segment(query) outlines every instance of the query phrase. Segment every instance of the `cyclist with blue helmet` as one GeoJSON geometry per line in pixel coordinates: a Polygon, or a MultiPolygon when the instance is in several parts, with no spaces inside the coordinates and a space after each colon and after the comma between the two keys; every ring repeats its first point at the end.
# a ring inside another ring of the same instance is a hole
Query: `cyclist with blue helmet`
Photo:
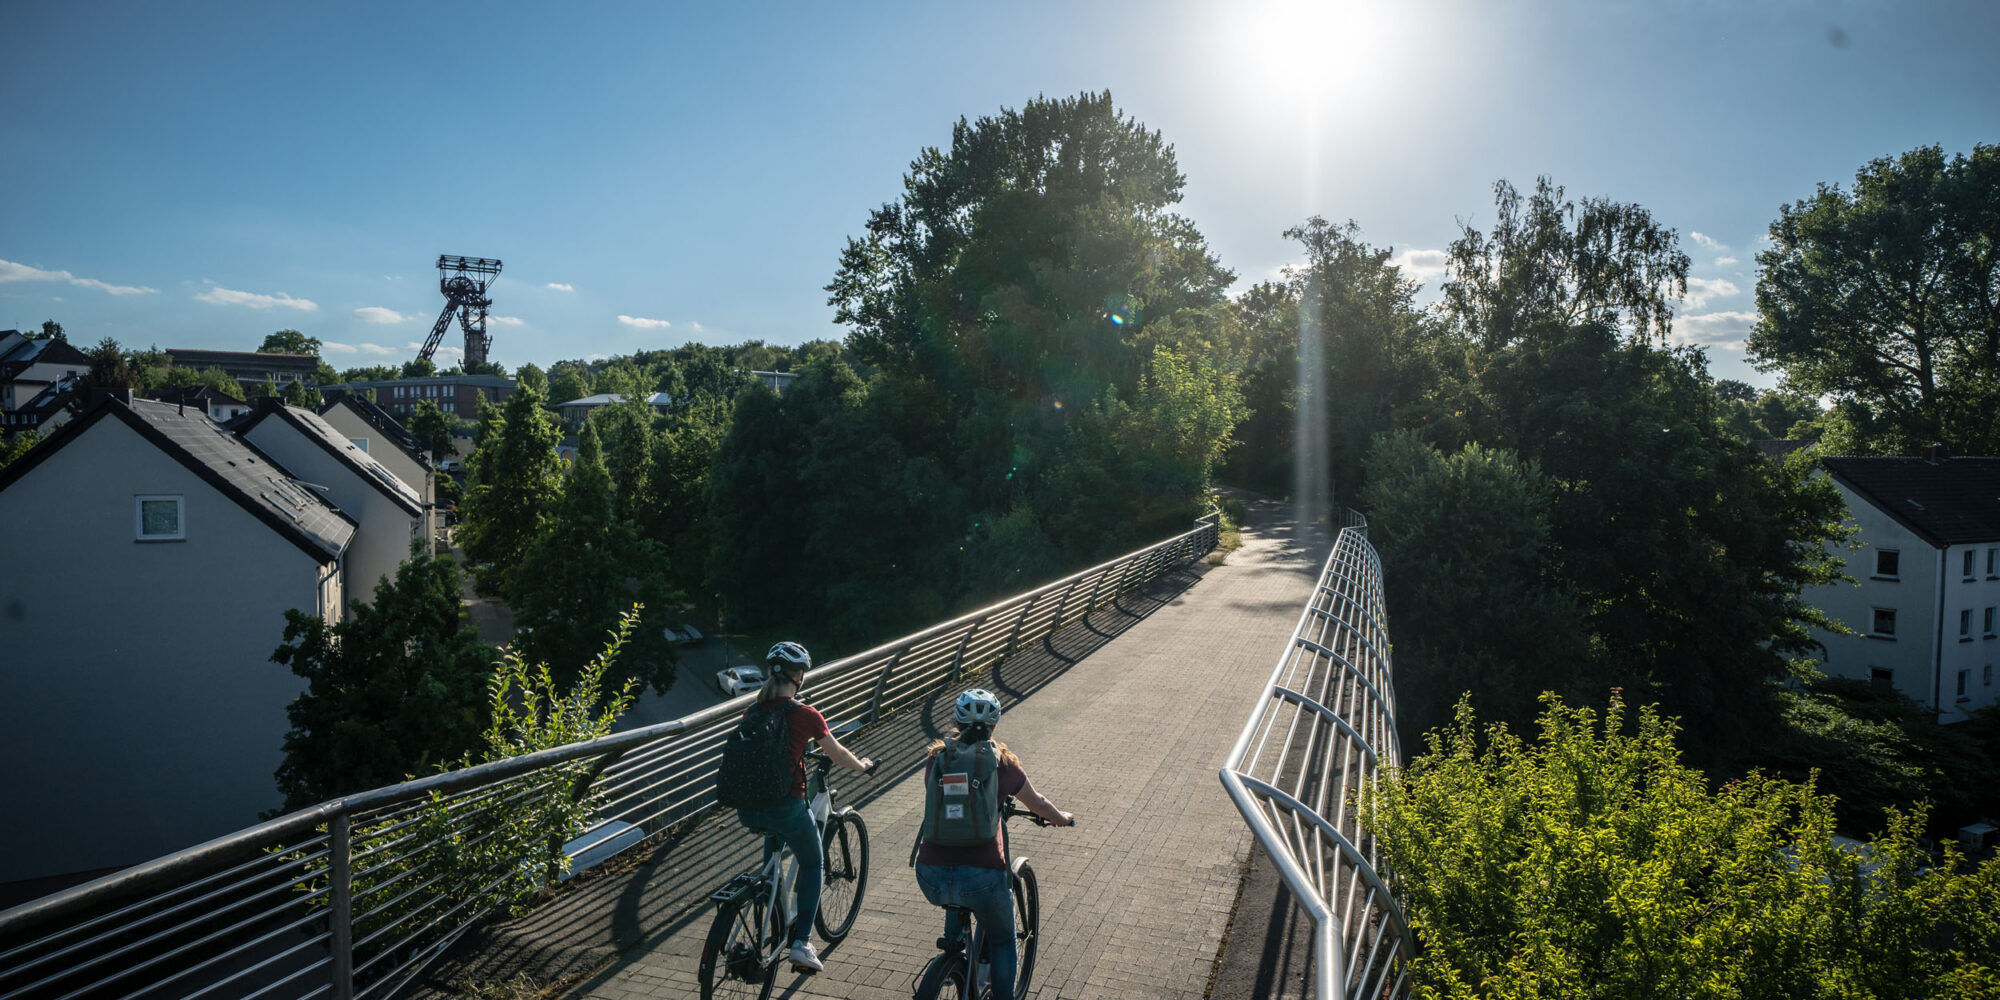
{"type": "MultiPolygon", "coordinates": [[[[932,904],[947,908],[946,938],[957,935],[955,906],[970,909],[992,945],[991,962],[993,997],[1013,997],[1018,956],[1012,895],[1009,883],[1003,829],[991,841],[971,846],[949,846],[925,840],[919,845],[915,860],[916,877],[925,896],[932,904]]],[[[1033,788],[1019,757],[1003,744],[995,744],[998,755],[997,782],[1000,797],[1012,797],[1033,812],[1056,825],[1074,825],[1074,816],[1059,809],[1033,788]]],[[[1002,713],[997,697],[982,688],[963,692],[954,705],[953,715],[959,729],[952,741],[964,745],[975,745],[991,739],[1002,713]]],[[[935,740],[928,750],[933,761],[947,748],[946,740],[935,740]]]]}

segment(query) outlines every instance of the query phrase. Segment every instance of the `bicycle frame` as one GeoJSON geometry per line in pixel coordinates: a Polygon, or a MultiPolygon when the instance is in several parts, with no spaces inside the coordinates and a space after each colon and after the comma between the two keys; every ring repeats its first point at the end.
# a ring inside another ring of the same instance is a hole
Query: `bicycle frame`
{"type": "MultiPolygon", "coordinates": [[[[955,943],[964,950],[966,959],[967,996],[979,997],[990,984],[990,942],[983,923],[975,920],[971,909],[961,906],[940,907],[957,915],[959,931],[955,939],[939,939],[945,951],[951,951],[950,943],[955,943]]],[[[1031,812],[1017,808],[1010,796],[1003,799],[1000,811],[1000,836],[1003,860],[1006,864],[1010,879],[1017,878],[1030,861],[1026,856],[1016,856],[1010,848],[1011,840],[1006,836],[1007,820],[1016,815],[1033,816],[1031,812]]]]}
{"type": "MultiPolygon", "coordinates": [[[[793,889],[798,875],[798,867],[788,846],[778,838],[766,835],[765,840],[766,857],[758,870],[738,873],[709,897],[718,904],[734,903],[752,893],[762,893],[766,903],[764,924],[756,929],[757,939],[774,942],[761,956],[761,965],[770,965],[784,951],[796,919],[793,889]]],[[[832,792],[825,780],[832,763],[825,753],[809,749],[804,756],[810,798],[809,809],[817,829],[824,831],[832,809],[832,792]]]]}

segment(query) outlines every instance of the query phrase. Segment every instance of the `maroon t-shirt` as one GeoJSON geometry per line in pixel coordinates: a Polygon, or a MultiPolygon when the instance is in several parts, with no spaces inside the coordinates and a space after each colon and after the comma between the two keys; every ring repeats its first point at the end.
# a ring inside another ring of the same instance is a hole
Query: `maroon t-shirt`
{"type": "MultiPolygon", "coordinates": [[[[830,730],[821,713],[815,708],[800,702],[789,714],[786,719],[788,734],[788,753],[793,766],[794,780],[789,796],[799,798],[804,798],[806,779],[803,757],[807,743],[814,740],[823,740],[830,735],[830,730]]],[[[744,711],[746,718],[750,711],[757,710],[758,706],[754,704],[744,711]]]]}
{"type": "MultiPolygon", "coordinates": [[[[1007,868],[1003,851],[1004,823],[994,839],[984,844],[967,847],[956,847],[933,844],[927,841],[921,845],[916,859],[918,863],[937,866],[969,866],[1000,870],[1007,868]]],[[[1022,766],[1002,762],[998,767],[997,777],[1001,798],[1018,795],[1028,781],[1022,766]]]]}

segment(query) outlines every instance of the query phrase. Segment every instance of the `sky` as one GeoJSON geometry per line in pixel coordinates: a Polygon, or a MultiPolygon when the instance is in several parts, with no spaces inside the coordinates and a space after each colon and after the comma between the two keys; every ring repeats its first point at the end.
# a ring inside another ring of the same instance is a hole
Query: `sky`
{"type": "MultiPolygon", "coordinates": [[[[841,250],[927,146],[948,146],[952,124],[1043,97],[1109,90],[1122,110],[1171,142],[1187,182],[1181,206],[1243,288],[1301,260],[1282,232],[1312,216],[1355,221],[1436,298],[1444,250],[1464,226],[1490,228],[1497,179],[1527,190],[1544,174],[1571,194],[1638,203],[1678,233],[1694,267],[1675,336],[1706,346],[1714,375],[1772,387],[1778,376],[1752,368],[1741,343],[1755,317],[1756,251],[1779,207],[1851,179],[1867,161],[1933,143],[1956,153],[2000,138],[2000,2],[1680,0],[1487,0],[1159,2],[736,4],[185,4],[0,1],[0,328],[62,322],[73,342],[250,351],[277,328],[306,331],[337,369],[411,359],[443,306],[434,265],[440,253],[503,259],[492,294],[492,359],[509,367],[699,343],[840,339],[825,292],[841,250]]],[[[455,363],[462,337],[453,329],[437,359],[455,363]]]]}

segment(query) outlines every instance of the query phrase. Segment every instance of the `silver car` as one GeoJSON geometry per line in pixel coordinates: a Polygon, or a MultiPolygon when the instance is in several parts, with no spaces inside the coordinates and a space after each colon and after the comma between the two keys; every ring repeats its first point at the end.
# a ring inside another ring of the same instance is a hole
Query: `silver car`
{"type": "Polygon", "coordinates": [[[765,681],[764,675],[758,667],[748,665],[729,667],[717,672],[716,676],[719,689],[726,696],[733,696],[755,691],[762,687],[765,681]]]}

